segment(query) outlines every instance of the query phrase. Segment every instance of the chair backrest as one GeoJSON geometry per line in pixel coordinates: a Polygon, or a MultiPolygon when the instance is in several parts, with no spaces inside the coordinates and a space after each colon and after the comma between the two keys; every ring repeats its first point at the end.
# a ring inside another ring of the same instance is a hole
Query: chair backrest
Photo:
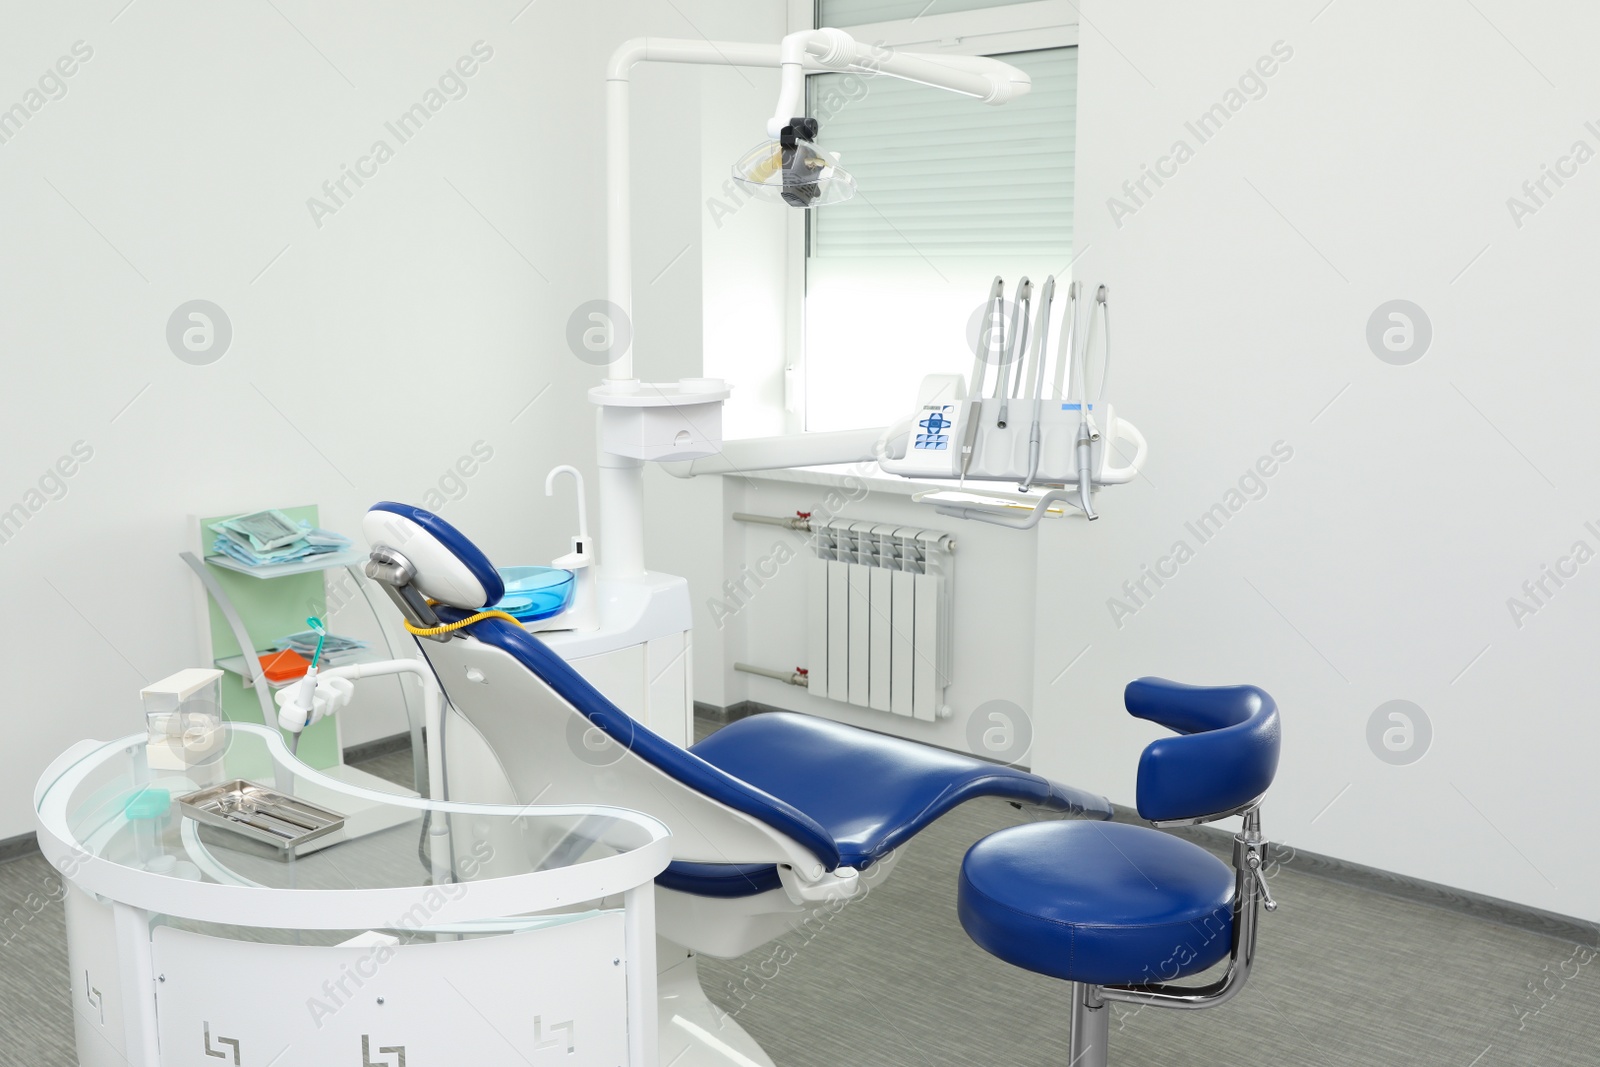
{"type": "Polygon", "coordinates": [[[1138,767],[1137,804],[1140,817],[1153,822],[1203,821],[1223,816],[1251,803],[1265,793],[1275,777],[1280,751],[1280,724],[1277,706],[1269,694],[1249,685],[1206,687],[1186,685],[1157,678],[1142,678],[1127,684],[1124,704],[1131,715],[1161,724],[1181,735],[1155,741],[1145,748],[1138,767]]]}
{"type": "MultiPolygon", "coordinates": [[[[464,639],[417,641],[453,707],[477,730],[499,763],[520,803],[606,803],[652,814],[673,830],[675,860],[708,863],[786,863],[813,877],[839,865],[838,845],[824,828],[802,812],[653,733],[615,705],[535,635],[508,621],[487,618],[464,629],[464,639]],[[595,729],[608,741],[599,748],[590,743],[595,729]]],[[[492,606],[504,595],[503,583],[484,554],[448,522],[419,508],[384,502],[369,510],[363,529],[373,548],[385,547],[403,554],[417,570],[411,585],[434,600],[440,617],[450,623],[492,606]]],[[[451,782],[452,799],[469,799],[472,783],[451,782]]]]}

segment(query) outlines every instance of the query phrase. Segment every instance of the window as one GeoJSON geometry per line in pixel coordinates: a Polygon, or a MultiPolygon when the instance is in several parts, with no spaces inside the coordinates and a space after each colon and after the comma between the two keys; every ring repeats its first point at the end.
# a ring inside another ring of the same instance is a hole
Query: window
{"type": "MultiPolygon", "coordinates": [[[[1062,283],[1071,259],[1077,50],[1072,46],[985,50],[980,44],[967,54],[993,54],[1030,74],[1030,95],[998,108],[891,78],[823,73],[809,78],[809,113],[821,122],[820,142],[858,181],[858,195],[849,202],[804,213],[805,253],[798,290],[803,294],[802,352],[792,361],[800,368],[802,428],[812,431],[886,425],[910,410],[923,374],[970,371],[969,319],[981,308],[996,273],[1006,278],[1008,298],[1023,274],[1039,282],[1053,273],[1062,283]]],[[[915,40],[946,31],[939,23],[1000,26],[1005,44],[1060,43],[1062,32],[1017,33],[1002,16],[1007,10],[1038,9],[1038,4],[1000,6],[968,0],[953,0],[932,10],[992,9],[911,20],[915,40]]],[[[823,0],[822,24],[848,25],[846,18],[828,18],[837,9],[856,21],[929,6],[880,0],[823,0]]],[[[870,26],[894,48],[895,23],[870,26]]],[[[937,44],[917,43],[907,50],[937,51],[937,44]]]]}

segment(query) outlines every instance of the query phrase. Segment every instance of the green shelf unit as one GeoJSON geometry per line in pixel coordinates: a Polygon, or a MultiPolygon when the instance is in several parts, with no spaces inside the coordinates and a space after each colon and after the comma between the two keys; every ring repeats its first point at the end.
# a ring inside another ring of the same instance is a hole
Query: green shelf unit
{"type": "MultiPolygon", "coordinates": [[[[272,704],[272,718],[265,721],[263,704],[270,699],[270,685],[254,683],[254,665],[262,647],[285,635],[306,629],[307,616],[327,616],[326,571],[353,566],[366,557],[357,551],[329,553],[325,559],[266,568],[254,573],[230,558],[210,553],[214,535],[208,525],[240,512],[198,517],[200,554],[184,553],[185,561],[206,586],[206,611],[213,662],[229,671],[222,684],[222,712],[230,721],[276,724],[276,706],[272,704]],[[242,648],[236,624],[253,643],[254,648],[242,648]],[[252,671],[250,678],[240,673],[242,667],[252,671]]],[[[343,763],[337,717],[331,716],[302,732],[297,756],[314,769],[325,770],[343,763]]],[[[278,509],[292,519],[319,525],[318,507],[310,505],[278,509]]],[[[283,732],[287,744],[292,736],[283,732]]]]}

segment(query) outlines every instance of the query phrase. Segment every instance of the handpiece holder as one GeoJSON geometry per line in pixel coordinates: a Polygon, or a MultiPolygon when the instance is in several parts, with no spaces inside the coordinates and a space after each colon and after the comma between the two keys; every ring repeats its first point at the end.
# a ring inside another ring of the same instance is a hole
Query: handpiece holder
{"type": "Polygon", "coordinates": [[[1030,279],[1023,277],[1012,305],[1009,328],[998,347],[990,342],[1004,308],[1001,278],[992,282],[974,354],[974,368],[964,391],[951,384],[956,375],[929,375],[922,382],[915,416],[889,430],[903,446],[877,457],[885,473],[920,479],[959,479],[959,491],[941,488],[916,494],[944,514],[1019,530],[1032,529],[1047,514],[1066,514],[1065,502],[1091,520],[1098,518],[1093,495],[1103,486],[1125,484],[1138,477],[1148,455],[1148,443],[1135,425],[1119,416],[1105,398],[1110,354],[1108,288],[1100,284],[1091,298],[1081,282],[1068,282],[1051,388],[1045,383],[1054,278],[1047,278],[1036,295],[1030,279]],[[1088,366],[1098,333],[1103,351],[1097,394],[1090,396],[1088,366]],[[1015,495],[970,486],[1009,481],[1017,487],[1015,495]],[[985,398],[991,353],[998,363],[991,395],[985,398]],[[1130,461],[1120,461],[1128,445],[1134,450],[1130,461]],[[1025,403],[1029,417],[1018,417],[1025,403]]]}

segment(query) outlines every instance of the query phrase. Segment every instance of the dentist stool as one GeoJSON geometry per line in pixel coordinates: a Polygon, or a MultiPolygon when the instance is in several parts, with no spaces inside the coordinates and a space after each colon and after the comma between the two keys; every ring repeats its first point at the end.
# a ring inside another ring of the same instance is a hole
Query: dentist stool
{"type": "Polygon", "coordinates": [[[963,861],[958,892],[959,921],[977,945],[1013,965],[1072,983],[1071,1067],[1105,1067],[1111,1001],[1191,1010],[1219,1005],[1234,997],[1247,980],[1254,958],[1259,903],[1275,911],[1264,877],[1268,843],[1261,836],[1259,806],[1276,773],[1280,744],[1279,712],[1270,696],[1253,686],[1197,687],[1147,677],[1128,684],[1124,702],[1130,714],[1161,724],[1181,735],[1157,740],[1144,750],[1137,773],[1138,814],[1156,827],[1191,825],[1242,814],[1244,826],[1235,837],[1231,868],[1194,843],[1149,828],[1118,823],[1044,822],[1002,830],[974,844],[963,861]],[[1226,975],[1207,986],[1176,986],[1167,983],[1203,971],[1228,958],[1226,975]]]}

